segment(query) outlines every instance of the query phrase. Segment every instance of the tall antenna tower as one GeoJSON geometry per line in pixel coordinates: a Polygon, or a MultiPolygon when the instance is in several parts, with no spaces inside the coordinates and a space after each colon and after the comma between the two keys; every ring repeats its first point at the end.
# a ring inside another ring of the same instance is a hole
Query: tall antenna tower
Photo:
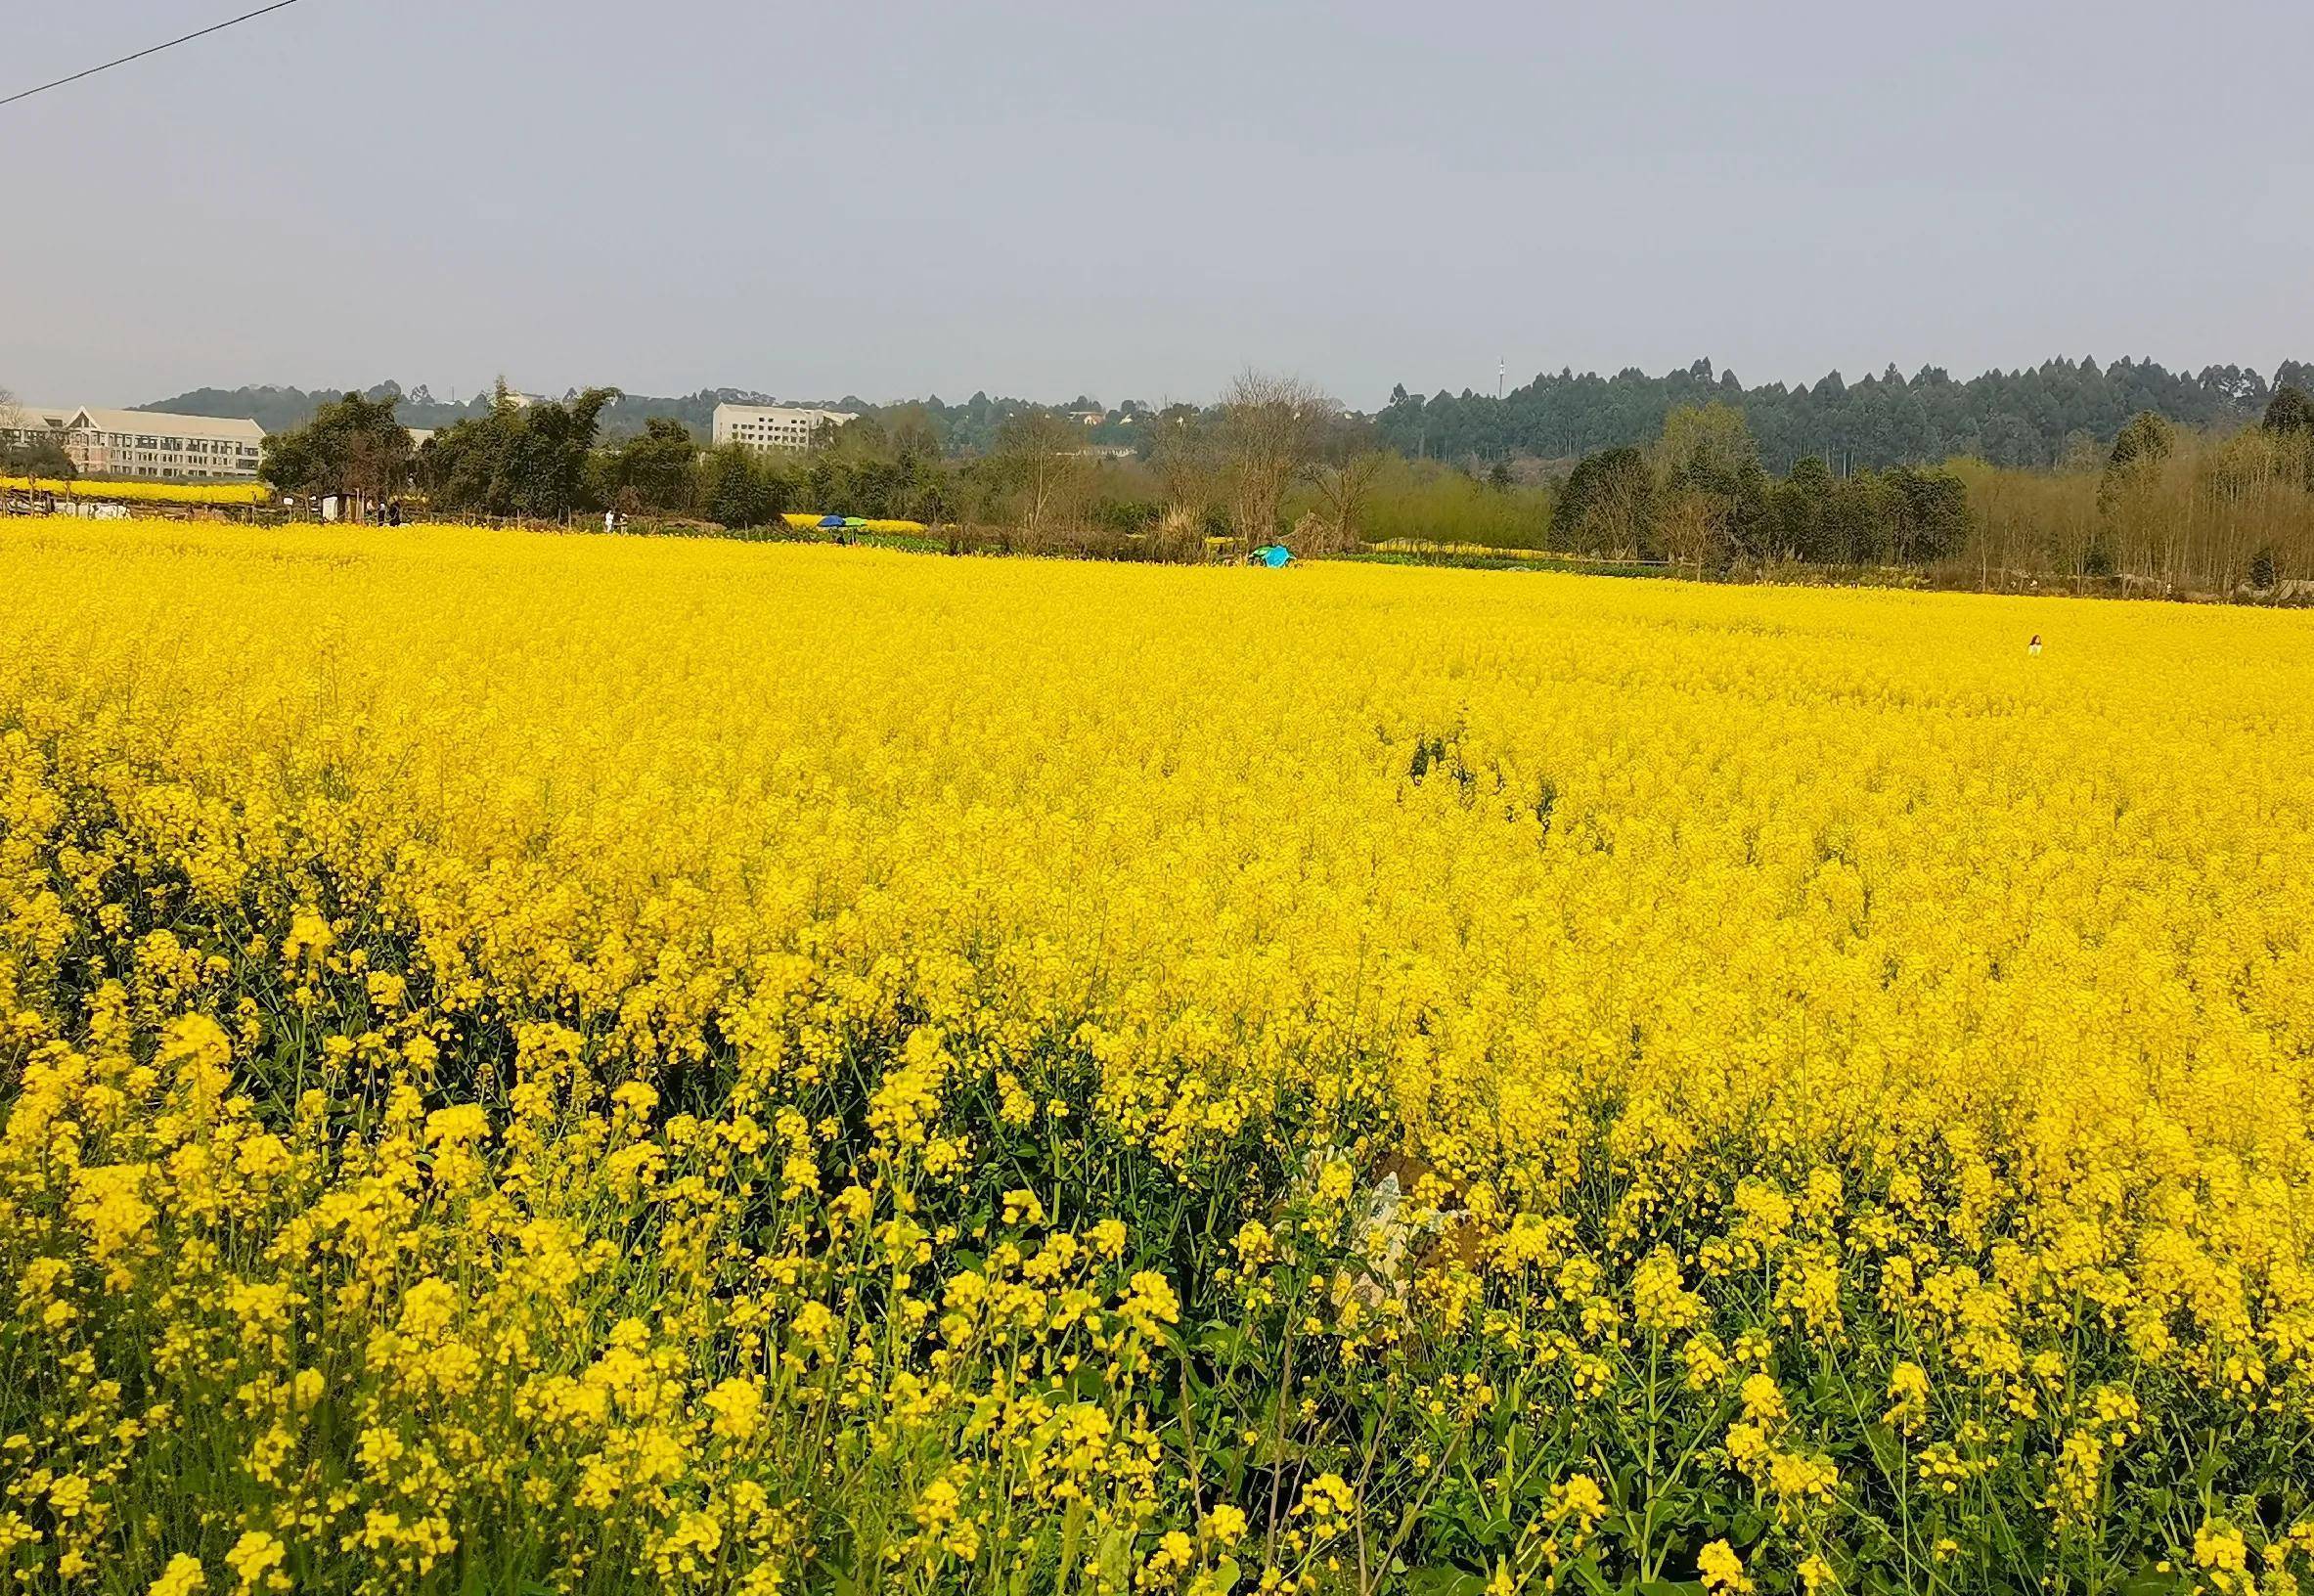
{"type": "Polygon", "coordinates": [[[1497,396],[1498,402],[1504,395],[1504,386],[1506,371],[1506,364],[1504,358],[1498,356],[1497,390],[1497,396]]]}

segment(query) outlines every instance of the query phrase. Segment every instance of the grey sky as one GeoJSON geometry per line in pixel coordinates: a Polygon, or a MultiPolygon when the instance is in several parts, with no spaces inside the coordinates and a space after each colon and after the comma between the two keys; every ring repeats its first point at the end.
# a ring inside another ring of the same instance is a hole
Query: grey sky
{"type": "MultiPolygon", "coordinates": [[[[1246,363],[1293,369],[1369,406],[1391,385],[1491,388],[1499,354],[1516,383],[1542,368],[1663,369],[1706,354],[1752,381],[1940,363],[1959,375],[2064,354],[2149,355],[2173,365],[2314,358],[2314,7],[2303,0],[1899,5],[1169,4],[1123,7],[672,0],[306,0],[287,12],[0,111],[10,172],[0,211],[0,383],[36,402],[143,402],[198,383],[421,381],[466,393],[500,371],[532,390],[603,380],[657,394],[731,383],[798,396],[1205,397],[1246,363]]],[[[10,9],[0,94],[219,19],[254,0],[117,0],[10,9]]]]}

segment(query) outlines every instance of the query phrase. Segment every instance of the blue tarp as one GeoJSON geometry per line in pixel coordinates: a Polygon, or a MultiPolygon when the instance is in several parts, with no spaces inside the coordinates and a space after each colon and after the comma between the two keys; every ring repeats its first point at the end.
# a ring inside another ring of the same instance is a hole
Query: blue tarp
{"type": "Polygon", "coordinates": [[[1279,568],[1287,564],[1292,558],[1291,552],[1282,546],[1270,545],[1255,550],[1253,555],[1255,561],[1270,568],[1279,568]]]}

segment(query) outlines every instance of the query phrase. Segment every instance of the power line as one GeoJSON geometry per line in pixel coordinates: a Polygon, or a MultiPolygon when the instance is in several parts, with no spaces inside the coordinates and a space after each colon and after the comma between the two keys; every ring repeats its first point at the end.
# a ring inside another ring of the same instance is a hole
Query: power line
{"type": "Polygon", "coordinates": [[[297,3],[297,0],[274,0],[274,3],[103,64],[0,99],[0,108],[71,83],[222,30],[297,3]]]}

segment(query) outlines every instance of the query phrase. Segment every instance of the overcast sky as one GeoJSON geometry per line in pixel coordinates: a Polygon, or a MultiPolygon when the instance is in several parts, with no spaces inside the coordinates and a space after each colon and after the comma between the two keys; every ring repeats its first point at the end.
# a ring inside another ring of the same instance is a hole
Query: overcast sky
{"type": "MultiPolygon", "coordinates": [[[[499,372],[533,391],[602,380],[651,394],[729,384],[795,396],[1206,397],[1246,364],[1298,371],[1362,407],[1408,386],[1491,389],[1499,356],[1515,384],[1541,369],[1664,369],[1707,355],[1751,382],[1939,364],[1962,376],[2055,355],[2149,355],[2172,366],[2314,357],[2314,3],[2305,0],[1687,5],[1256,3],[1092,6],[708,0],[304,0],[280,14],[0,111],[0,385],[38,403],[140,403],[200,384],[423,382],[465,395],[499,372]]],[[[9,5],[0,95],[234,14],[256,0],[109,0],[108,5],[9,5]]]]}

